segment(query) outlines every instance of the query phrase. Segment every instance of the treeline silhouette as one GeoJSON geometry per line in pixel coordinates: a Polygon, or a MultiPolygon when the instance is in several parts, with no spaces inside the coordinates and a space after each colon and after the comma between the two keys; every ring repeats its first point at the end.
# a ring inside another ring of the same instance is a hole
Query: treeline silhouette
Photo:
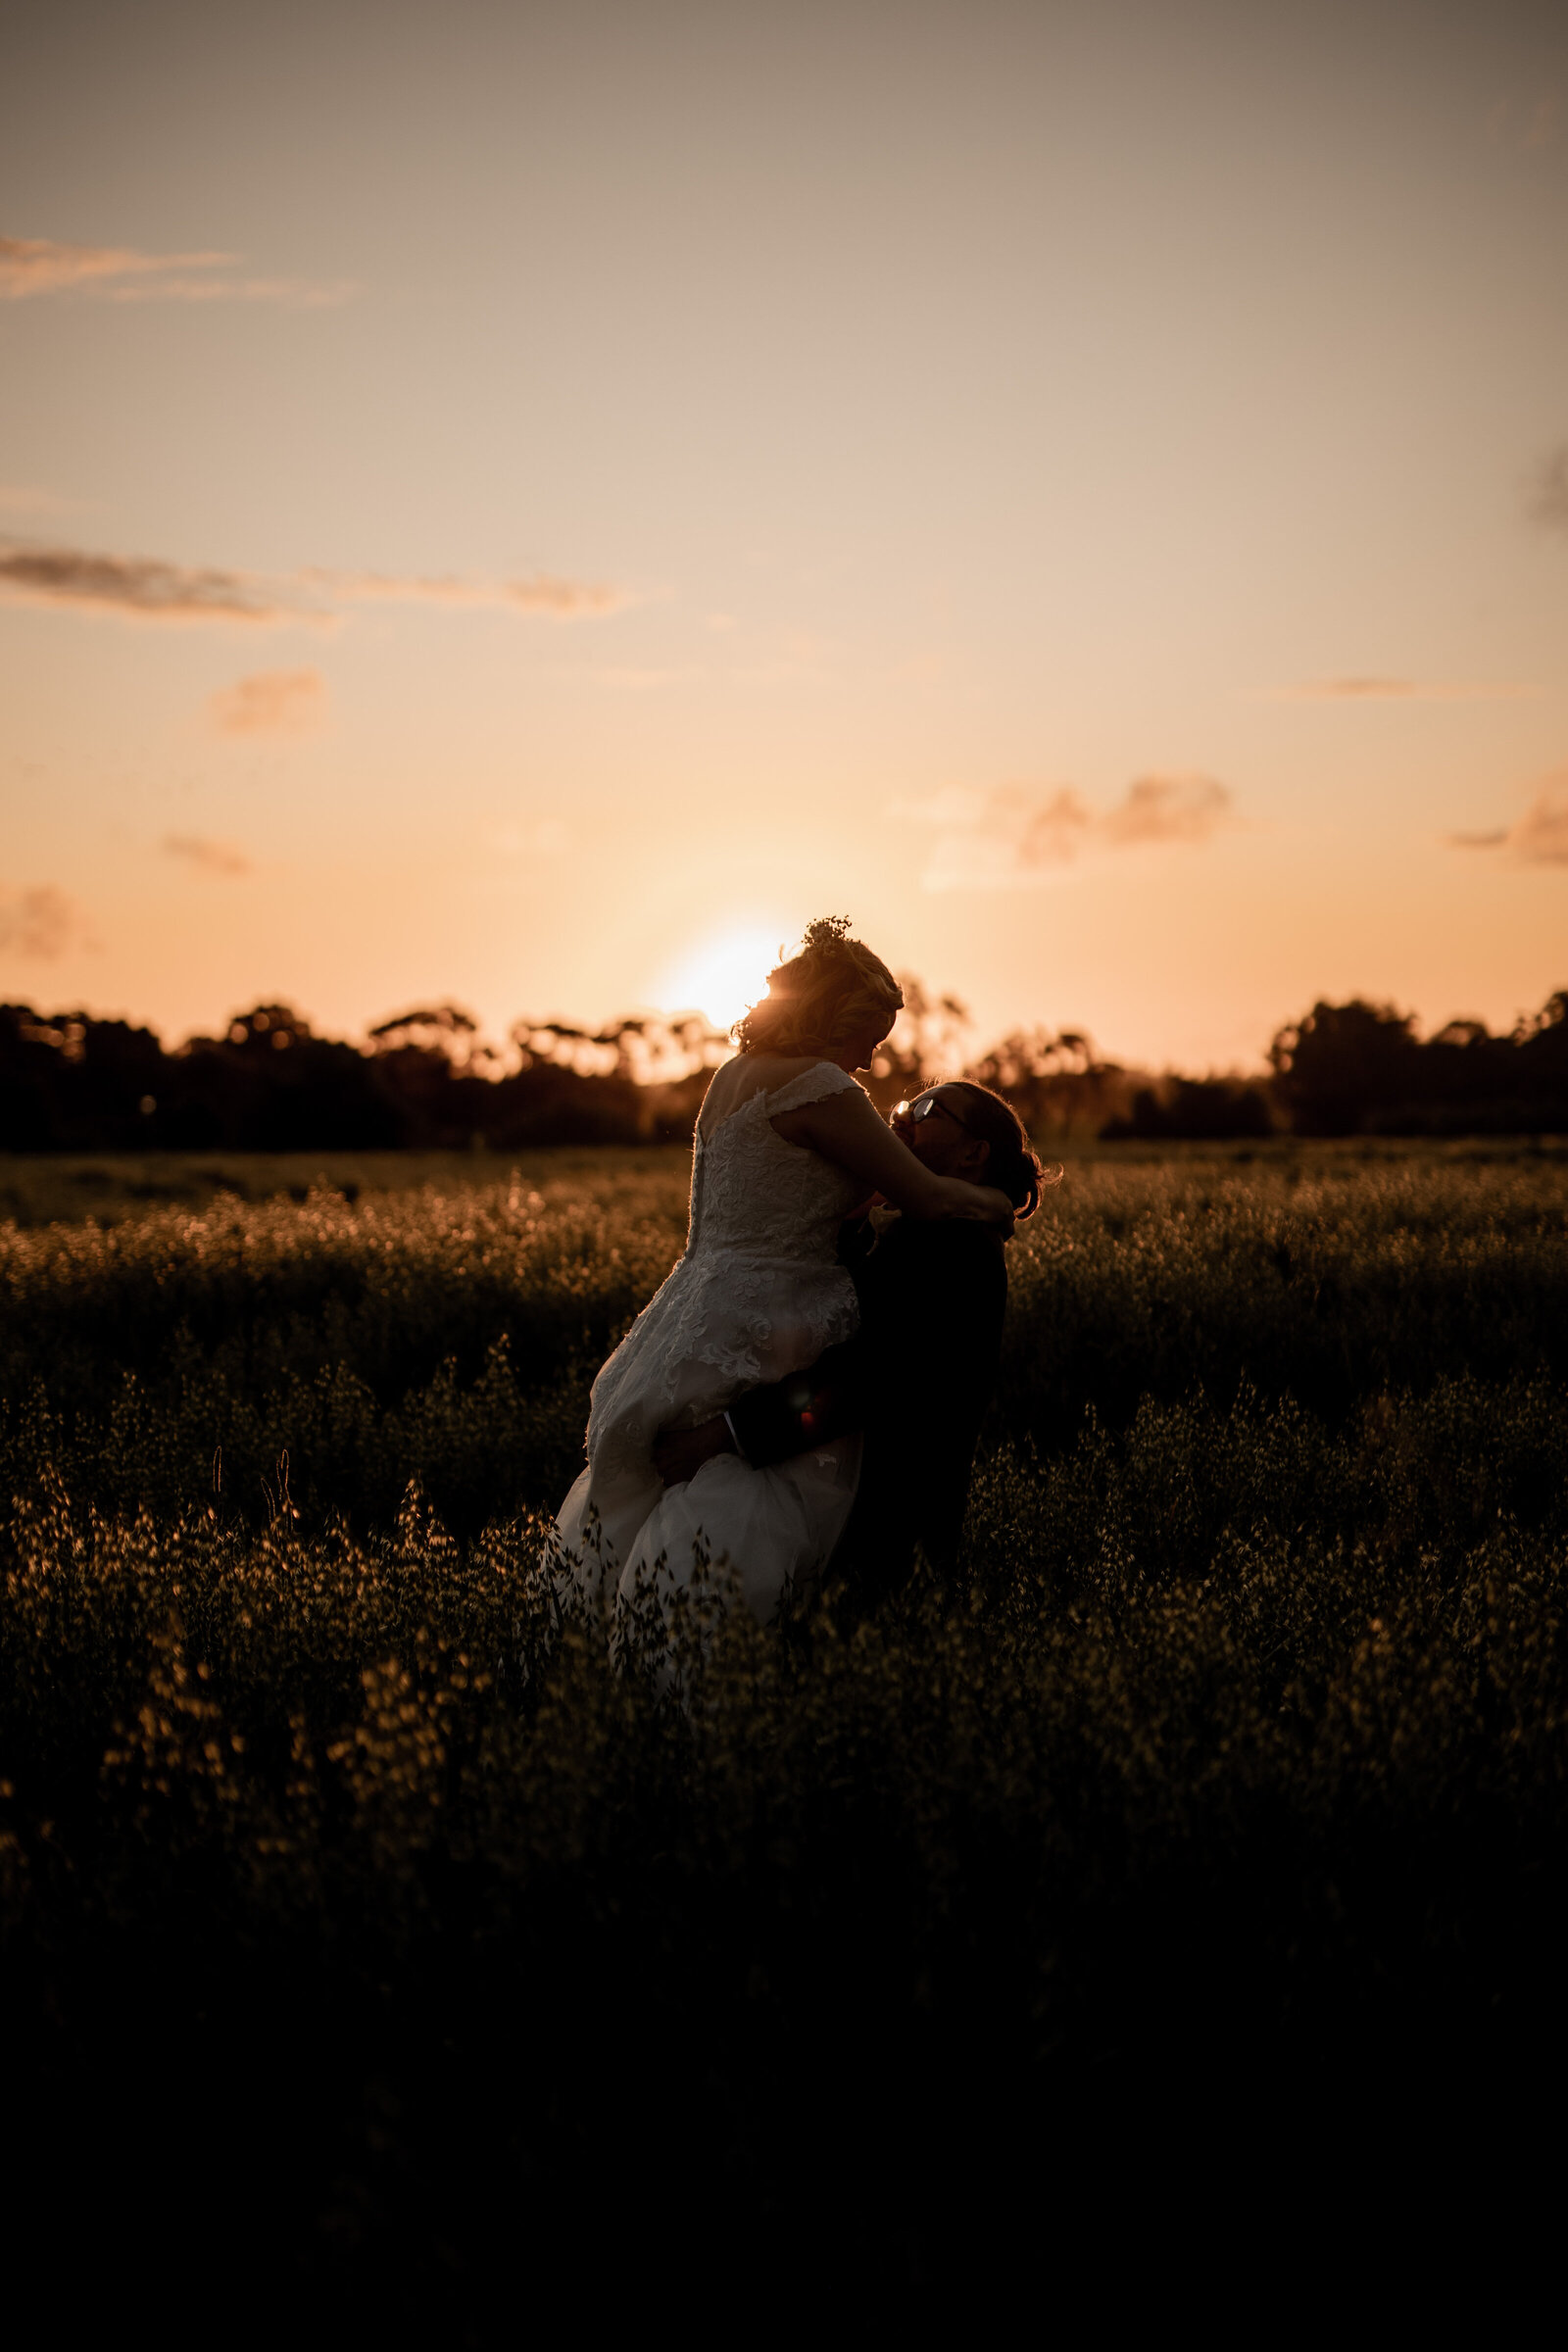
{"type": "MultiPolygon", "coordinates": [[[[0,1149],[14,1152],[521,1148],[540,1145],[673,1142],[688,1138],[713,1067],[731,1048],[700,1015],[627,1017],[595,1031],[558,1020],[517,1022],[505,1051],[484,1044],[471,1017],[452,1004],[416,1008],[376,1027],[363,1046],[318,1035],[292,1006],[267,1004],[235,1017],[220,1037],[195,1037],[170,1052],[151,1028],[13,1004],[0,1006],[0,1149]]],[[[1008,1096],[1036,1136],[1221,1141],[1286,1133],[1314,1137],[1568,1133],[1568,990],[1503,1036],[1460,1020],[1422,1042],[1411,1017],[1384,1004],[1320,1003],[1271,1041],[1265,1079],[1156,1077],[1102,1058],[1083,1032],[1017,1031],[966,1065],[967,1074],[1008,1096]]],[[[870,1092],[883,1106],[964,1064],[957,1043],[967,1022],[962,1004],[905,980],[906,1011],[870,1072],[870,1092]]]]}

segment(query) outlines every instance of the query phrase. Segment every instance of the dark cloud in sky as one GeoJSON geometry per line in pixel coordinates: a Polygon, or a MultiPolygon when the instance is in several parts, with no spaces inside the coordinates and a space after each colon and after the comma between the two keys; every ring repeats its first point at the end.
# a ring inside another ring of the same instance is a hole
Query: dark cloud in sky
{"type": "Polygon", "coordinates": [[[251,575],[219,568],[189,568],[162,561],[0,543],[0,590],[16,600],[167,621],[267,622],[307,616],[304,606],[289,603],[267,583],[251,575]]]}
{"type": "Polygon", "coordinates": [[[548,574],[501,581],[307,570],[281,581],[229,568],[185,566],[164,561],[0,540],[0,594],[19,601],[163,622],[328,623],[345,608],[368,603],[393,603],[460,610],[496,610],[554,619],[599,618],[622,610],[631,600],[623,590],[548,574]]]}

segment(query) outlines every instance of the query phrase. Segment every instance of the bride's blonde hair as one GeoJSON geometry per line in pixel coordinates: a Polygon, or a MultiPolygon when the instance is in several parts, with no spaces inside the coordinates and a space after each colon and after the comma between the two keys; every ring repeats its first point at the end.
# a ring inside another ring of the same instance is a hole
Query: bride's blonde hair
{"type": "Polygon", "coordinates": [[[904,1001],[901,988],[886,965],[865,945],[850,937],[848,917],[819,918],[807,927],[800,954],[781,962],[768,976],[768,995],[751,1007],[732,1031],[742,1052],[793,1056],[828,1054],[873,1017],[889,1029],[904,1001]]]}

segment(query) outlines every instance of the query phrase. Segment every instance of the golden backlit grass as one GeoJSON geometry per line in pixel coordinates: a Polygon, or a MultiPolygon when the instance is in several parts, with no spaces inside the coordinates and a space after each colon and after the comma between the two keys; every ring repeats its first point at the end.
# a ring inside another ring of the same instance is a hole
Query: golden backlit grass
{"type": "MultiPolygon", "coordinates": [[[[1417,2079],[1435,2034],[1461,2068],[1556,2065],[1568,1714],[1568,1200],[1557,1160],[1328,1152],[1080,1162],[1014,1248],[1004,1387],[981,1446],[961,1575],[857,1626],[808,1609],[780,1634],[726,1619],[671,1705],[654,1666],[612,1669],[600,1626],[560,1611],[536,1572],[543,1519],[576,1467],[591,1372],[670,1265],[684,1230],[678,1158],[579,1155],[482,1183],[149,1208],[109,1228],[77,1221],[0,1233],[7,1581],[0,1657],[5,1932],[13,2055],[41,2114],[57,2114],[62,2067],[88,2102],[150,2097],[150,2046],[187,2110],[256,2149],[296,2113],[290,2262],[483,2261],[485,2236],[531,2195],[552,2230],[574,2226],[571,2184],[630,2163],[695,2167],[722,2214],[773,2212],[806,2163],[871,2209],[916,2175],[961,2204],[1004,2142],[1046,2167],[1058,2124],[1173,2083],[1356,2084],[1370,2064],[1417,2079]]],[[[245,2192],[274,2214],[271,2175],[245,2192]]]]}

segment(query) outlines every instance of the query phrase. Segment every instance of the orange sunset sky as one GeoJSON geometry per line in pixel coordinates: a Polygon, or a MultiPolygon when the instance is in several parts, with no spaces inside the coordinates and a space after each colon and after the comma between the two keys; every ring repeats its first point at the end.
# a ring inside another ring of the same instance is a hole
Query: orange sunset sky
{"type": "Polygon", "coordinates": [[[1568,9],[1161,0],[513,5],[52,4],[9,20],[0,121],[0,997],[148,1018],[172,1038],[277,996],[345,1034],[439,994],[503,1033],[514,1016],[698,1004],[726,1019],[808,916],[842,910],[889,961],[969,1001],[978,1045],[1017,1021],[1087,1027],[1110,1053],[1190,1067],[1244,1066],[1316,995],[1392,997],[1431,1027],[1461,1013],[1503,1024],[1568,982],[1568,9]]]}

